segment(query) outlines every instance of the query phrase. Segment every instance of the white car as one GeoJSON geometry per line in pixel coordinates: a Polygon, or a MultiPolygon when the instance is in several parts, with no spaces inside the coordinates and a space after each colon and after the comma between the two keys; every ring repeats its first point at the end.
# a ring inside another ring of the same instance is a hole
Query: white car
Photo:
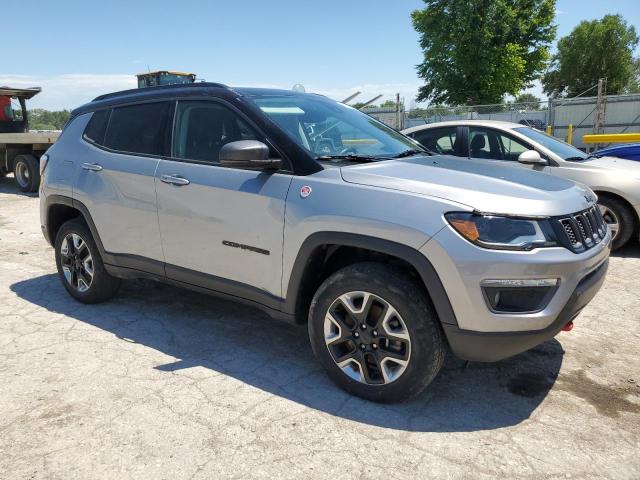
{"type": "Polygon", "coordinates": [[[637,238],[640,222],[640,162],[610,157],[595,158],[558,139],[538,130],[519,124],[509,122],[481,120],[459,120],[417,126],[401,131],[428,149],[434,152],[468,158],[473,161],[487,161],[527,168],[570,179],[588,186],[597,194],[599,207],[612,232],[614,249],[622,247],[632,236],[637,238]]]}

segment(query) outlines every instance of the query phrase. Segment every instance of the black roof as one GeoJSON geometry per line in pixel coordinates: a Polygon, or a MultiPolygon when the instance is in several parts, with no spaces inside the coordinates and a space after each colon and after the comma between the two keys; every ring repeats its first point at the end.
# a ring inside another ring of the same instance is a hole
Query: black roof
{"type": "Polygon", "coordinates": [[[197,82],[199,83],[175,84],[142,88],[137,88],[100,95],[88,103],[77,108],[72,111],[72,116],[134,101],[160,99],[177,95],[188,97],[207,96],[215,95],[224,97],[239,96],[253,97],[258,96],[285,96],[308,95],[303,93],[287,90],[268,88],[232,88],[221,83],[205,82],[197,82]]]}

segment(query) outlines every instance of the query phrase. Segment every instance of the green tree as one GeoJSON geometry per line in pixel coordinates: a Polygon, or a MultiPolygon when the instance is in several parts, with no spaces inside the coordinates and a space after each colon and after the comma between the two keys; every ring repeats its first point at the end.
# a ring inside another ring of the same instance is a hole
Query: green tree
{"type": "Polygon", "coordinates": [[[70,112],[66,109],[61,111],[49,111],[42,109],[33,109],[28,111],[29,126],[30,130],[61,130],[68,120],[70,116],[70,112]]]}
{"type": "Polygon", "coordinates": [[[506,94],[515,95],[529,84],[543,72],[549,58],[549,43],[554,39],[556,28],[553,24],[555,0],[423,0],[427,7],[412,12],[413,26],[420,35],[420,45],[423,51],[423,61],[417,67],[418,74],[426,83],[420,88],[417,101],[443,102],[454,105],[465,104],[487,104],[500,103],[506,94]]]}
{"type": "Polygon", "coordinates": [[[538,97],[530,93],[522,93],[515,97],[514,103],[519,108],[524,108],[528,110],[536,110],[540,109],[541,103],[541,99],[538,97]]]}
{"type": "Polygon", "coordinates": [[[634,62],[633,68],[633,72],[632,77],[625,89],[625,93],[640,93],[640,58],[637,58],[634,62]]]}
{"type": "Polygon", "coordinates": [[[634,27],[630,25],[619,15],[605,15],[601,20],[583,21],[567,36],[560,39],[550,68],[542,80],[545,93],[555,96],[575,96],[596,85],[600,78],[607,78],[607,94],[618,94],[624,92],[626,87],[633,81],[634,65],[633,52],[639,40],[634,27]]]}

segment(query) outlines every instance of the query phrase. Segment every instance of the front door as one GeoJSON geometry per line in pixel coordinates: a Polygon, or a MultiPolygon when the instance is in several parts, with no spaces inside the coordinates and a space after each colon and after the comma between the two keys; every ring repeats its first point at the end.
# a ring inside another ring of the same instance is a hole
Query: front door
{"type": "Polygon", "coordinates": [[[281,297],[282,255],[285,203],[292,177],[289,173],[275,173],[222,167],[218,161],[220,147],[229,142],[249,139],[265,141],[263,137],[236,112],[223,104],[213,101],[181,101],[177,105],[172,159],[161,160],[156,175],[156,184],[159,219],[167,276],[173,279],[253,299],[265,303],[264,299],[281,297]]]}
{"type": "Polygon", "coordinates": [[[548,171],[548,167],[538,165],[524,164],[517,161],[520,154],[533,148],[511,135],[505,132],[491,128],[483,127],[470,126],[468,137],[468,150],[469,158],[479,160],[501,161],[506,165],[516,166],[541,171],[548,171]]]}

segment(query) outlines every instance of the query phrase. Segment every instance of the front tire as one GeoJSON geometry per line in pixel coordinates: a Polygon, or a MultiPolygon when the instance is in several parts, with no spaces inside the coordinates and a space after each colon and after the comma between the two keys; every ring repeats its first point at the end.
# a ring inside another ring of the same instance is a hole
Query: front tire
{"type": "Polygon", "coordinates": [[[364,262],[345,267],[326,279],[317,291],[311,303],[308,326],[312,349],[332,380],[349,393],[377,402],[393,402],[405,400],[418,394],[433,380],[441,368],[446,352],[446,348],[441,326],[426,294],[419,284],[401,269],[380,263],[364,262]]]}
{"type": "Polygon", "coordinates": [[[63,285],[70,295],[80,302],[89,304],[102,302],[114,296],[119,288],[120,280],[108,274],[101,259],[99,251],[93,239],[90,231],[84,222],[78,219],[73,219],[63,224],[56,235],[55,244],[55,256],[58,272],[63,285]]]}
{"type": "Polygon", "coordinates": [[[612,251],[624,246],[630,239],[634,230],[634,215],[630,208],[624,203],[618,199],[606,196],[601,196],[598,201],[598,206],[602,214],[612,233],[612,251]]]}
{"type": "Polygon", "coordinates": [[[14,161],[14,176],[20,190],[24,192],[34,192],[38,190],[40,180],[39,161],[35,156],[28,154],[26,155],[17,155],[14,161]]]}

